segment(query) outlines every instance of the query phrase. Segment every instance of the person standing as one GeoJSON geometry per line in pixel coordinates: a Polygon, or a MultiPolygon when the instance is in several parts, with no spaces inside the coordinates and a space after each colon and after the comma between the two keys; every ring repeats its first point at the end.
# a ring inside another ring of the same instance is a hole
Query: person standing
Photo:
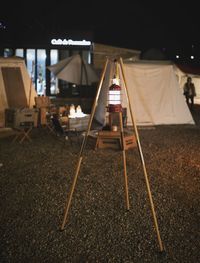
{"type": "Polygon", "coordinates": [[[191,109],[193,109],[194,101],[194,97],[196,96],[196,92],[194,83],[192,82],[192,78],[190,77],[188,77],[186,83],[185,83],[183,88],[184,92],[185,93],[183,93],[186,99],[186,102],[191,109]]]}

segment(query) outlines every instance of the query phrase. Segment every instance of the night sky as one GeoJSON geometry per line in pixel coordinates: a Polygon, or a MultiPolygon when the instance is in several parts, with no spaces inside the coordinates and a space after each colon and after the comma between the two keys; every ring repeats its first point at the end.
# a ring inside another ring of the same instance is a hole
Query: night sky
{"type": "Polygon", "coordinates": [[[142,0],[132,1],[122,1],[119,3],[116,1],[66,1],[54,1],[54,3],[36,0],[32,2],[27,0],[22,1],[6,1],[3,8],[0,10],[1,32],[6,31],[13,36],[20,34],[25,38],[28,33],[32,32],[36,36],[44,35],[48,32],[62,32],[68,29],[91,30],[94,32],[94,42],[133,49],[146,49],[154,47],[163,48],[167,48],[174,52],[177,50],[182,50],[187,53],[192,49],[198,54],[200,54],[200,13],[197,7],[197,0],[195,4],[190,1],[187,4],[183,1],[146,1],[142,0]]]}

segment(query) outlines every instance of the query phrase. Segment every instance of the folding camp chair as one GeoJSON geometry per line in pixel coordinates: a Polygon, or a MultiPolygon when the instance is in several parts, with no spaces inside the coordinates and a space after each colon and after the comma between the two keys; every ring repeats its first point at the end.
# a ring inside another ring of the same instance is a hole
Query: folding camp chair
{"type": "Polygon", "coordinates": [[[17,127],[13,128],[16,132],[16,134],[13,140],[11,141],[14,142],[16,141],[19,140],[19,143],[22,143],[25,139],[29,141],[32,141],[30,137],[30,132],[31,132],[33,128],[33,124],[27,124],[17,127]]]}

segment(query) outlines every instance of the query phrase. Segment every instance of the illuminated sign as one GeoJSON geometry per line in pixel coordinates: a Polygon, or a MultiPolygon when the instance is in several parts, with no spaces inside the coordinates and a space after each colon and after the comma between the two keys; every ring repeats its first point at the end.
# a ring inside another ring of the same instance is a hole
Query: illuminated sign
{"type": "Polygon", "coordinates": [[[52,45],[66,45],[81,46],[89,46],[91,45],[91,41],[82,40],[80,41],[75,41],[70,39],[66,40],[68,39],[52,39],[51,42],[52,45]]]}

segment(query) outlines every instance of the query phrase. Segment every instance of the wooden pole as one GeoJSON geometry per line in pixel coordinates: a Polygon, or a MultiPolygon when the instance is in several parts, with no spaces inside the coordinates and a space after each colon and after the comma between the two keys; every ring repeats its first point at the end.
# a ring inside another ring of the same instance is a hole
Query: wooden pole
{"type": "Polygon", "coordinates": [[[29,109],[30,107],[31,102],[31,98],[32,84],[32,78],[30,78],[30,87],[29,92],[28,105],[29,109]]]}
{"type": "Polygon", "coordinates": [[[124,71],[123,63],[121,57],[120,60],[120,65],[123,78],[128,101],[129,108],[131,116],[131,118],[134,128],[136,136],[137,143],[140,156],[143,168],[144,175],[147,189],[149,199],[152,213],[154,223],[157,236],[160,249],[161,253],[164,249],[159,230],[157,219],[154,206],[153,200],[150,187],[149,181],[147,173],[144,159],[141,146],[138,132],[136,124],[134,115],[132,109],[130,101],[130,99],[128,91],[127,84],[124,71]]]}
{"type": "Polygon", "coordinates": [[[122,150],[123,158],[124,171],[125,187],[125,191],[126,203],[127,209],[128,211],[130,207],[129,198],[128,183],[127,174],[126,157],[124,142],[124,134],[122,118],[122,112],[119,112],[120,129],[121,139],[122,150]]]}
{"type": "Polygon", "coordinates": [[[98,100],[102,86],[102,85],[107,67],[108,61],[108,59],[107,59],[105,64],[104,69],[102,73],[101,80],[100,80],[96,96],[93,104],[92,111],[90,117],[89,123],[88,124],[87,131],[82,143],[79,155],[78,163],[77,164],[75,173],[72,185],[70,192],[69,199],[66,200],[64,214],[63,223],[62,221],[61,230],[65,229],[64,228],[66,223],[67,217],[71,203],[77,180],[80,169],[83,156],[83,152],[86,145],[88,136],[91,128],[92,122],[94,115],[98,102],[98,100]]]}

